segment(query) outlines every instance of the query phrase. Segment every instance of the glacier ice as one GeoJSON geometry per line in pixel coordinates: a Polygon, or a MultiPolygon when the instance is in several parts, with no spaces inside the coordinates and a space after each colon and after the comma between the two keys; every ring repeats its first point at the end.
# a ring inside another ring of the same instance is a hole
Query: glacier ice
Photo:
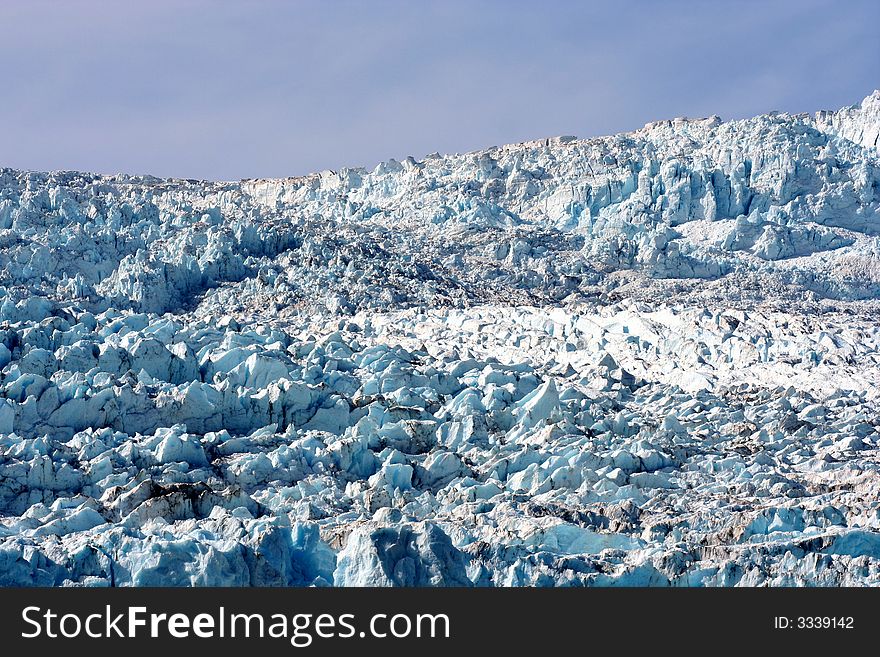
{"type": "Polygon", "coordinates": [[[877,417],[880,370],[880,91],[856,106],[812,115],[773,114],[723,123],[718,117],[655,122],[631,133],[586,140],[562,137],[459,155],[431,156],[287,179],[216,182],[0,169],[0,584],[58,586],[219,585],[334,586],[679,586],[880,584],[880,476],[877,417]]]}

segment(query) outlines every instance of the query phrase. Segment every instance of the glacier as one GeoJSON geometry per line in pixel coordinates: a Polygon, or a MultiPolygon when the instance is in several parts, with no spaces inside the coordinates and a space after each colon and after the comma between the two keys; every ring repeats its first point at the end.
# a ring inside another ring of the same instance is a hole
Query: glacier
{"type": "Polygon", "coordinates": [[[772,114],[726,122],[718,118],[661,120],[629,133],[590,139],[559,137],[456,155],[438,154],[287,179],[220,182],[0,168],[0,586],[704,586],[879,585],[880,568],[880,90],[856,106],[813,114],[772,114]]]}

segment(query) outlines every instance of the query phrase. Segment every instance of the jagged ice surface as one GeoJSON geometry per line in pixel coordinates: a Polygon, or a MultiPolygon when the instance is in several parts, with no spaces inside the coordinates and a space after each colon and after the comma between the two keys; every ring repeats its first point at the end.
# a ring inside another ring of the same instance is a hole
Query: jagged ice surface
{"type": "Polygon", "coordinates": [[[880,584],[880,518],[877,421],[880,332],[876,319],[880,282],[880,92],[854,107],[810,116],[770,115],[726,123],[718,119],[662,121],[625,135],[587,140],[560,138],[453,156],[432,156],[293,179],[222,183],[69,173],[0,172],[0,583],[8,585],[707,585],[880,584]]]}

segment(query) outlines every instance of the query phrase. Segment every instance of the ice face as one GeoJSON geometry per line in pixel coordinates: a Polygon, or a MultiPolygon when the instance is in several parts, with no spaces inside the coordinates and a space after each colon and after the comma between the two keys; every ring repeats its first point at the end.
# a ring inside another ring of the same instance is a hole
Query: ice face
{"type": "Polygon", "coordinates": [[[0,172],[0,583],[10,585],[753,585],[880,584],[877,440],[880,267],[879,92],[855,107],[809,116],[770,115],[725,123],[718,119],[662,121],[628,134],[589,140],[562,138],[297,178],[219,183],[73,173],[0,172]]]}

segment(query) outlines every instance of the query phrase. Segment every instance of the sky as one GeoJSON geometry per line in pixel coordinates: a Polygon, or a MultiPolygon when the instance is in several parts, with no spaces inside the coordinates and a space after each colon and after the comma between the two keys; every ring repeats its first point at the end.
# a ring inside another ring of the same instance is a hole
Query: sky
{"type": "Polygon", "coordinates": [[[595,136],[635,129],[650,121],[680,116],[740,118],[771,111],[810,112],[855,104],[880,85],[880,0],[623,0],[583,2],[552,0],[385,1],[107,0],[1,0],[0,5],[0,167],[36,170],[64,169],[220,180],[291,176],[350,166],[374,167],[378,162],[437,152],[454,153],[558,135],[595,136]]]}

